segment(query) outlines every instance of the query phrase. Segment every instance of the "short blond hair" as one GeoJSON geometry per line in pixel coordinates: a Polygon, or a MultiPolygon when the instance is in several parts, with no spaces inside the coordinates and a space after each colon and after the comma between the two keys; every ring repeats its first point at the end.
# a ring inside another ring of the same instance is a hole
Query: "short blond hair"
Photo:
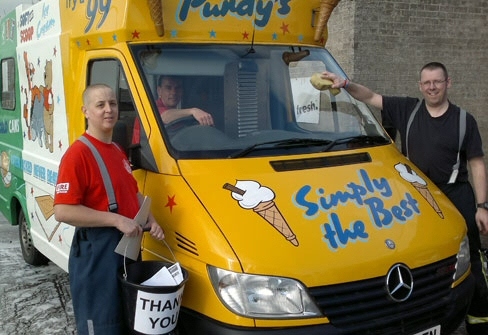
{"type": "Polygon", "coordinates": [[[89,102],[90,95],[93,90],[104,88],[108,88],[109,89],[113,92],[113,89],[109,85],[101,83],[97,84],[93,84],[86,87],[82,94],[83,104],[86,106],[89,102]]]}

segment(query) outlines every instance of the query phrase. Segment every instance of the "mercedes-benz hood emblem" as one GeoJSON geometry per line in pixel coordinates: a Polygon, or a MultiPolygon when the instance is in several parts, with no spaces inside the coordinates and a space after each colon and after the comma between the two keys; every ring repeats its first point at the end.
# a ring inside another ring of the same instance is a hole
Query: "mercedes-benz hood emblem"
{"type": "Polygon", "coordinates": [[[410,270],[406,265],[402,264],[395,264],[389,271],[386,278],[386,289],[390,298],[397,302],[401,302],[407,300],[410,296],[413,290],[413,278],[412,274],[410,270]]]}

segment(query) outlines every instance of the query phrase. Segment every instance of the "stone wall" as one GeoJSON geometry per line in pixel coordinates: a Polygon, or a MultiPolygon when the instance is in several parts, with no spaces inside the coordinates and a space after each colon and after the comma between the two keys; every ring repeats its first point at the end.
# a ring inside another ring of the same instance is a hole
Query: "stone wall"
{"type": "Polygon", "coordinates": [[[382,94],[389,95],[406,95],[422,97],[418,88],[419,70],[425,64],[434,60],[445,64],[452,79],[452,87],[449,92],[450,100],[473,114],[477,120],[484,141],[485,151],[488,154],[488,0],[341,0],[332,14],[328,24],[329,36],[326,46],[354,81],[361,83],[382,94]]]}

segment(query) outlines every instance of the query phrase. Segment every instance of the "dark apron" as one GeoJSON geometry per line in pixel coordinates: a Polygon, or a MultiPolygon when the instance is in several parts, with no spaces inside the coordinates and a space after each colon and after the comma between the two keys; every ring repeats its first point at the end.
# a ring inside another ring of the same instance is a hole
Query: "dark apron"
{"type": "Polygon", "coordinates": [[[120,335],[126,332],[122,316],[122,306],[117,277],[117,271],[123,264],[123,256],[113,252],[121,238],[121,233],[115,228],[95,228],[76,228],[70,252],[69,267],[70,287],[78,335],[120,335]]]}

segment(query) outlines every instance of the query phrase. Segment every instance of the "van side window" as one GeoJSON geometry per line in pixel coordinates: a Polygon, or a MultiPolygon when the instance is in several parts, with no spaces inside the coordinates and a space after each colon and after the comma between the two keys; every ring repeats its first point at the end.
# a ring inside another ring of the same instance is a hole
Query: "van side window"
{"type": "MultiPolygon", "coordinates": [[[[119,61],[115,59],[99,59],[91,62],[89,66],[88,84],[93,84],[102,83],[108,85],[116,92],[119,111],[119,120],[114,129],[113,140],[123,147],[127,153],[131,142],[134,123],[137,116],[137,113],[133,98],[130,90],[122,67],[119,61]]],[[[141,129],[142,133],[145,130],[141,129]]]]}
{"type": "Polygon", "coordinates": [[[105,84],[111,87],[117,95],[117,99],[119,110],[119,119],[114,129],[112,139],[121,146],[129,157],[134,169],[143,167],[148,170],[157,171],[157,167],[152,152],[145,129],[141,125],[141,121],[136,122],[139,126],[140,142],[135,144],[132,141],[136,120],[139,120],[139,116],[134,99],[121,64],[117,59],[101,59],[90,61],[88,68],[88,85],[100,83],[105,84]]]}
{"type": "Polygon", "coordinates": [[[14,110],[16,102],[15,99],[15,71],[14,73],[15,65],[15,61],[13,58],[1,59],[1,62],[1,98],[1,105],[2,109],[14,110]]]}

